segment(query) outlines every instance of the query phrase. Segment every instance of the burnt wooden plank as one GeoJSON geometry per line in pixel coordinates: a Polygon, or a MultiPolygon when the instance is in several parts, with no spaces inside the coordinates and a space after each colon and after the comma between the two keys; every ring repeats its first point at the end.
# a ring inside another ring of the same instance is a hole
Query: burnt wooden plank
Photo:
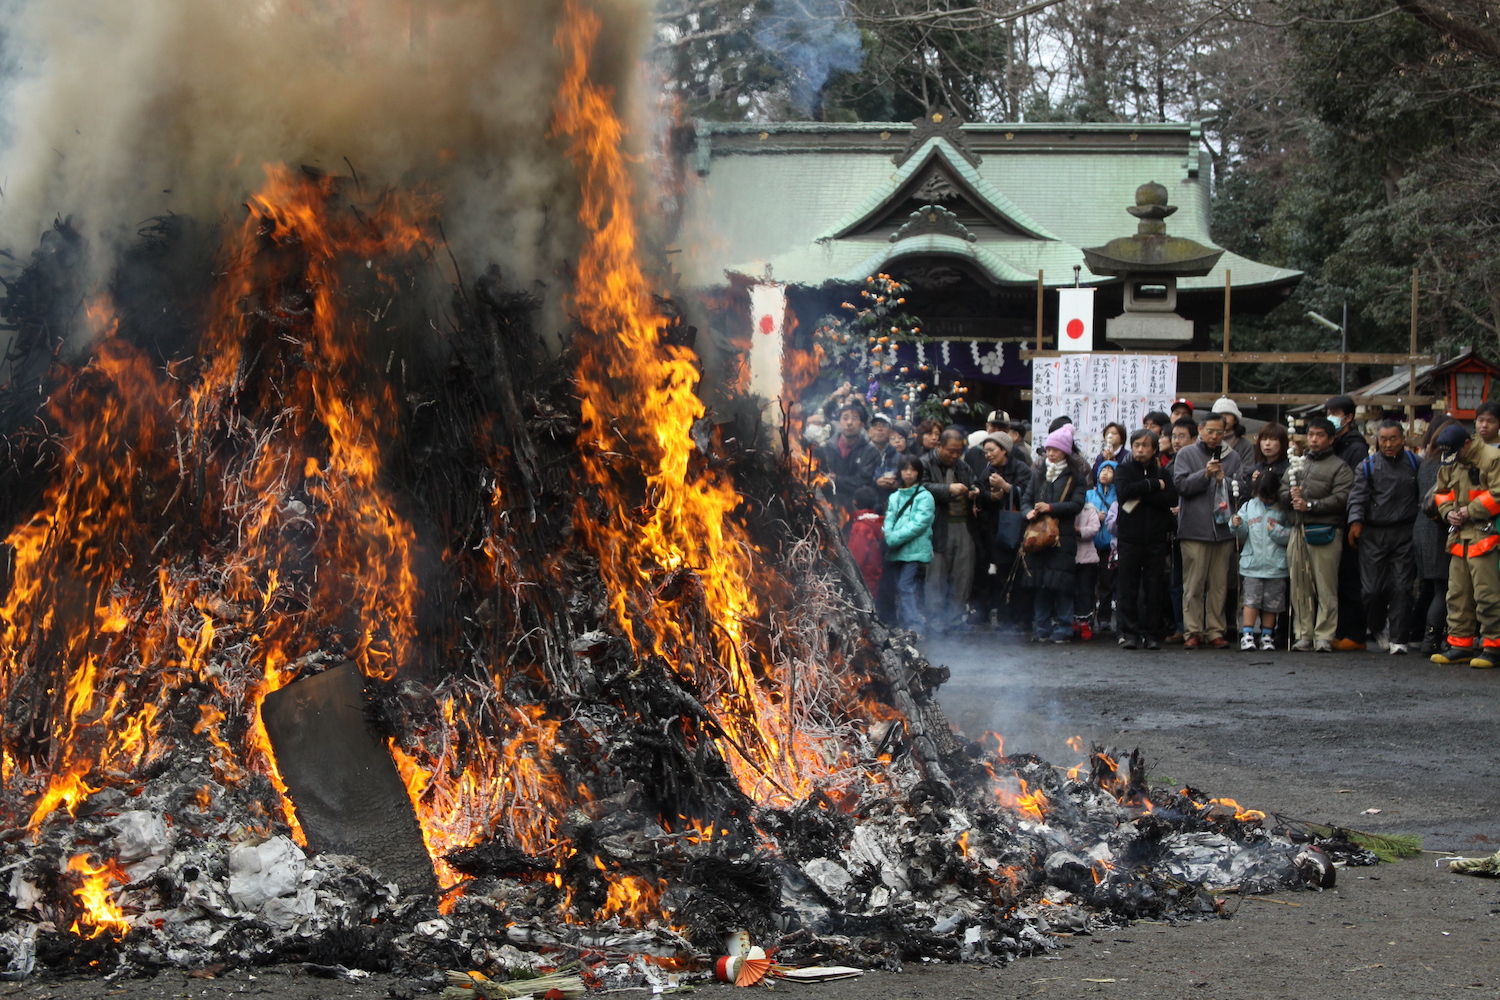
{"type": "Polygon", "coordinates": [[[351,662],[297,682],[267,696],[260,711],[278,766],[311,849],[320,852],[350,855],[399,885],[404,893],[426,893],[436,891],[434,872],[413,807],[388,750],[371,730],[364,713],[363,679],[351,662]]]}

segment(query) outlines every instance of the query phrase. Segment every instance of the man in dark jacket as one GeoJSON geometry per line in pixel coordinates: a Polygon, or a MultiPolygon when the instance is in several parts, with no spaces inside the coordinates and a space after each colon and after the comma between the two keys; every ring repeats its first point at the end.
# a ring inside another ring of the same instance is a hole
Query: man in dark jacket
{"type": "Polygon", "coordinates": [[[1229,581],[1235,565],[1235,539],[1228,520],[1233,510],[1229,484],[1239,478],[1240,456],[1224,444],[1225,424],[1221,413],[1210,413],[1201,424],[1199,441],[1179,451],[1173,465],[1173,481],[1180,499],[1177,531],[1183,567],[1184,648],[1193,649],[1203,645],[1218,649],[1227,648],[1225,610],[1229,581]]]}
{"type": "Polygon", "coordinates": [[[936,511],[932,531],[933,558],[928,568],[925,586],[926,612],[930,623],[936,630],[961,625],[966,609],[974,574],[976,553],[969,524],[976,473],[963,458],[967,443],[965,435],[957,430],[943,430],[939,446],[923,456],[924,484],[933,495],[936,511]]]}
{"type": "Polygon", "coordinates": [[[981,446],[985,461],[978,473],[974,485],[981,558],[976,577],[976,599],[984,613],[992,613],[1001,627],[1029,627],[1031,620],[1029,594],[1018,582],[1024,574],[1012,572],[1019,553],[1017,547],[1003,544],[996,538],[1000,511],[1020,512],[1029,487],[1032,470],[1019,448],[1013,453],[1014,441],[1008,433],[998,432],[987,436],[981,446]],[[1011,584],[1009,598],[1006,594],[1007,584],[1011,584]]]}
{"type": "Polygon", "coordinates": [[[822,468],[831,478],[834,504],[852,511],[855,493],[859,488],[873,483],[875,472],[880,462],[880,453],[870,441],[864,431],[866,418],[863,406],[855,402],[846,402],[839,410],[838,417],[839,435],[820,449],[819,458],[822,468]]]}
{"type": "Polygon", "coordinates": [[[1397,421],[1382,421],[1377,431],[1377,453],[1365,459],[1355,470],[1355,481],[1350,494],[1348,512],[1350,544],[1358,548],[1363,601],[1370,631],[1391,654],[1407,654],[1406,642],[1415,569],[1412,530],[1419,508],[1418,459],[1405,448],[1405,431],[1397,421]]]}
{"type": "Polygon", "coordinates": [[[1178,500],[1175,489],[1157,460],[1157,434],[1148,428],[1134,431],[1130,438],[1131,457],[1118,465],[1115,482],[1118,509],[1114,531],[1118,547],[1117,586],[1121,644],[1126,648],[1159,649],[1162,636],[1163,609],[1168,585],[1168,560],[1171,552],[1172,510],[1178,500]]]}
{"type": "MultiPolygon", "coordinates": [[[[1342,545],[1338,576],[1338,621],[1333,649],[1344,651],[1365,650],[1367,627],[1360,573],[1360,558],[1352,540],[1346,535],[1342,545]]],[[[1331,451],[1355,472],[1369,455],[1369,447],[1355,420],[1356,406],[1350,397],[1341,395],[1330,398],[1325,404],[1325,411],[1335,430],[1331,451]]]]}

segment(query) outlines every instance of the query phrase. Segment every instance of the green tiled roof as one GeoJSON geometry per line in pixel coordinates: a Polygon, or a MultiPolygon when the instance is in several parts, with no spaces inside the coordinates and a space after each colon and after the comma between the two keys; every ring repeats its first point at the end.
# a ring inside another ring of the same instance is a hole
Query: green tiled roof
{"type": "Polygon", "coordinates": [[[1037,238],[1051,240],[1056,238],[1017,207],[1003,194],[997,190],[944,139],[935,136],[854,209],[818,239],[832,239],[844,236],[864,221],[889,209],[903,187],[916,175],[936,159],[942,159],[947,167],[966,183],[986,206],[1024,232],[1037,238]]]}
{"type": "MultiPolygon", "coordinates": [[[[1168,232],[1210,244],[1207,156],[1199,148],[1196,126],[1183,124],[1117,125],[988,124],[963,126],[962,137],[982,159],[977,168],[941,137],[932,137],[898,168],[891,159],[909,140],[913,126],[903,123],[792,123],[772,125],[702,125],[680,238],[685,282],[698,288],[723,284],[731,273],[811,286],[857,279],[902,256],[929,254],[967,259],[1001,284],[1032,283],[1041,267],[1048,285],[1072,284],[1072,265],[1081,265],[1084,282],[1111,280],[1088,271],[1080,250],[1134,232],[1136,220],[1125,212],[1140,184],[1154,180],[1167,186],[1178,211],[1168,221],[1168,232]],[[923,169],[938,161],[990,215],[1002,218],[1020,232],[984,229],[975,243],[929,233],[888,242],[898,223],[893,220],[866,232],[869,222],[893,211],[902,188],[923,169]]],[[[1301,274],[1225,253],[1210,275],[1179,280],[1181,291],[1223,287],[1225,268],[1232,269],[1235,288],[1291,283],[1301,274]]]]}

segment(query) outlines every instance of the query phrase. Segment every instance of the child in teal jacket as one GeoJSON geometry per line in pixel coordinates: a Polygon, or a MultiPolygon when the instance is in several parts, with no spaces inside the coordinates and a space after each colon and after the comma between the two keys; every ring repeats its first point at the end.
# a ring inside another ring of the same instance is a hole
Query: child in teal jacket
{"type": "Polygon", "coordinates": [[[1244,605],[1240,650],[1245,651],[1271,651],[1275,649],[1273,636],[1277,615],[1286,611],[1289,574],[1287,558],[1287,548],[1291,531],[1277,496],[1281,476],[1272,469],[1263,473],[1255,483],[1255,494],[1231,520],[1232,533],[1244,543],[1239,559],[1240,574],[1244,579],[1244,605]]]}
{"type": "Polygon", "coordinates": [[[905,628],[919,630],[925,626],[917,601],[917,577],[919,566],[933,559],[932,526],[935,514],[935,503],[931,493],[921,485],[922,464],[914,455],[901,458],[898,467],[899,489],[888,498],[884,526],[884,535],[887,546],[887,572],[896,575],[898,599],[898,623],[905,628]]]}

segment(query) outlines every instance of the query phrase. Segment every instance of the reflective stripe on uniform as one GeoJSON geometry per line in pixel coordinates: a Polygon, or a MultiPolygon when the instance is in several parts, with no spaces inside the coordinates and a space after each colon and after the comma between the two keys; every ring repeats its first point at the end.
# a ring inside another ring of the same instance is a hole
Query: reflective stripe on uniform
{"type": "Polygon", "coordinates": [[[1471,558],[1483,555],[1500,546],[1500,534],[1493,534],[1481,539],[1467,544],[1461,540],[1455,541],[1450,545],[1448,550],[1451,555],[1458,556],[1462,558],[1471,558]]]}
{"type": "Polygon", "coordinates": [[[1444,493],[1435,493],[1434,498],[1435,502],[1440,505],[1445,503],[1456,502],[1456,491],[1451,491],[1444,493]]]}
{"type": "Polygon", "coordinates": [[[1473,646],[1474,642],[1474,637],[1462,637],[1450,635],[1447,639],[1448,646],[1459,648],[1469,648],[1473,646]]]}
{"type": "Polygon", "coordinates": [[[1483,641],[1483,646],[1485,650],[1500,649],[1500,638],[1485,638],[1483,641]]]}
{"type": "Polygon", "coordinates": [[[1489,490],[1485,490],[1471,495],[1470,502],[1479,502],[1491,516],[1500,515],[1500,503],[1489,490]]]}

